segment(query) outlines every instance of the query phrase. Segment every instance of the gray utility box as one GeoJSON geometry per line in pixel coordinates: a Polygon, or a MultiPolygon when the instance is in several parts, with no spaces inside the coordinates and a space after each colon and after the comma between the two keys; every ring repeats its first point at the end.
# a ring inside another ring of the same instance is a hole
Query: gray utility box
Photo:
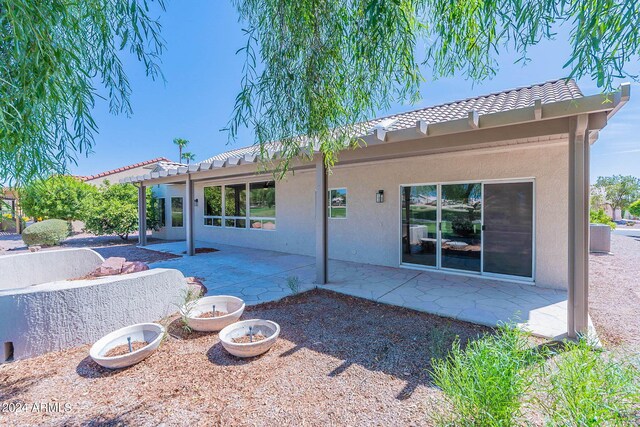
{"type": "Polygon", "coordinates": [[[611,246],[611,227],[605,224],[590,224],[590,252],[603,253],[609,253],[611,246]]]}

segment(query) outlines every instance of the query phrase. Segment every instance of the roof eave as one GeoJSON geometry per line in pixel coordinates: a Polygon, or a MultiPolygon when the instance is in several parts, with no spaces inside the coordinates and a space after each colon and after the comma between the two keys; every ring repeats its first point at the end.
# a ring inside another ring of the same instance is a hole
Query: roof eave
{"type": "MultiPolygon", "coordinates": [[[[427,137],[440,136],[539,121],[564,118],[585,114],[606,113],[606,117],[610,118],[630,100],[630,83],[624,83],[613,94],[597,94],[580,98],[544,104],[536,101],[533,106],[482,115],[474,111],[469,112],[468,117],[435,123],[428,123],[422,120],[417,122],[415,127],[395,130],[385,130],[384,136],[380,132],[360,137],[367,145],[385,144],[427,137]]],[[[183,167],[168,169],[168,176],[182,175],[207,170],[233,167],[257,161],[252,157],[246,158],[234,157],[223,161],[203,162],[189,168],[183,167]]],[[[131,178],[130,182],[141,182],[158,180],[146,175],[131,178]]],[[[606,125],[606,120],[598,122],[591,130],[597,131],[606,125]]],[[[279,157],[280,152],[269,152],[269,158],[279,157]]]]}

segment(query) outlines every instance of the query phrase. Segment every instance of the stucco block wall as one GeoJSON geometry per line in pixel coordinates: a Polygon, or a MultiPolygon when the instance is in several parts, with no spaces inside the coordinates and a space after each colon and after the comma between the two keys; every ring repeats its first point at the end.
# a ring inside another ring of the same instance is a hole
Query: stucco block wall
{"type": "MultiPolygon", "coordinates": [[[[197,183],[194,187],[194,197],[200,201],[194,212],[195,219],[194,228],[194,235],[196,240],[205,240],[252,248],[272,250],[312,256],[315,255],[315,175],[311,173],[296,173],[276,183],[276,230],[248,229],[236,229],[204,226],[204,187],[214,185],[210,183],[197,183]]],[[[254,182],[267,180],[264,176],[241,180],[240,182],[254,182]]],[[[239,181],[228,181],[229,185],[239,181]]]]}
{"type": "MultiPolygon", "coordinates": [[[[400,260],[400,185],[411,184],[506,179],[534,178],[536,206],[535,259],[535,281],[540,287],[567,288],[567,257],[568,175],[567,140],[560,140],[543,144],[512,146],[496,149],[475,150],[335,167],[329,177],[329,188],[347,188],[348,212],[346,219],[329,219],[329,257],[335,259],[397,267],[400,260]],[[375,193],[384,189],[385,203],[375,203],[375,193]]],[[[315,170],[299,170],[278,182],[276,192],[277,226],[275,231],[244,229],[232,229],[204,226],[204,197],[203,190],[204,186],[253,181],[264,181],[265,177],[257,177],[194,183],[194,197],[200,201],[194,209],[194,239],[198,240],[315,256],[315,170]]],[[[156,235],[162,238],[184,239],[184,229],[170,229],[170,212],[167,208],[167,228],[156,235]]],[[[184,195],[184,185],[160,186],[159,196],[184,195]]]]}
{"type": "Polygon", "coordinates": [[[507,150],[481,151],[471,151],[387,161],[383,163],[336,167],[329,179],[329,188],[347,188],[348,210],[347,219],[329,219],[329,258],[398,267],[400,254],[400,185],[410,184],[521,178],[535,178],[535,218],[536,224],[535,241],[536,251],[535,268],[536,284],[543,287],[567,288],[567,279],[568,153],[566,144],[557,143],[534,147],[511,147],[507,150]],[[380,204],[375,202],[375,193],[380,189],[384,190],[385,202],[380,204]]]}
{"type": "MultiPolygon", "coordinates": [[[[57,281],[14,290],[0,291],[0,312],[2,316],[0,323],[0,345],[11,342],[14,351],[13,358],[17,360],[96,341],[106,334],[122,327],[137,323],[157,321],[177,311],[177,307],[182,303],[187,287],[184,277],[180,271],[172,269],[152,269],[146,271],[120,276],[108,276],[93,280],[57,281]]],[[[0,364],[10,357],[0,348],[0,364]]]]}
{"type": "Polygon", "coordinates": [[[47,251],[0,256],[0,291],[25,287],[61,280],[85,276],[98,267],[105,260],[100,254],[88,248],[76,248],[47,251]]]}

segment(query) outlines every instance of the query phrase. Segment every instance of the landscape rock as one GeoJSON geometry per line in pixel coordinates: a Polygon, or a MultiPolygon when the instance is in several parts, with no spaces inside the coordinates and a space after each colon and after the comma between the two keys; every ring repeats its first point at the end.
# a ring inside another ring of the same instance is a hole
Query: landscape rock
{"type": "Polygon", "coordinates": [[[35,246],[29,246],[29,251],[32,252],[36,252],[40,251],[41,247],[42,246],[33,245],[35,246]]]}
{"type": "Polygon", "coordinates": [[[126,261],[126,259],[122,257],[109,257],[95,270],[90,274],[91,276],[98,277],[121,274],[124,265],[126,261]]]}
{"type": "Polygon", "coordinates": [[[206,295],[208,291],[206,287],[200,279],[192,276],[186,278],[187,285],[190,291],[195,295],[199,297],[206,295]]]}
{"type": "Polygon", "coordinates": [[[121,273],[119,274],[129,274],[144,271],[149,270],[149,268],[147,264],[143,262],[137,261],[133,261],[129,262],[125,262],[122,267],[121,273]]]}

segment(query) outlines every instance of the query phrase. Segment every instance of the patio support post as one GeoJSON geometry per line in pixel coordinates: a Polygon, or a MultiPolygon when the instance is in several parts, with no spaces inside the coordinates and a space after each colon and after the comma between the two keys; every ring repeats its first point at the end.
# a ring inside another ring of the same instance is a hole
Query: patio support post
{"type": "Polygon", "coordinates": [[[569,191],[568,264],[568,337],[574,339],[588,332],[588,296],[589,270],[588,266],[589,226],[589,178],[590,148],[588,129],[588,115],[579,115],[571,120],[569,136],[569,191]]]}
{"type": "Polygon", "coordinates": [[[187,174],[185,189],[186,190],[185,199],[185,220],[186,242],[186,251],[188,256],[193,256],[195,251],[194,251],[193,228],[193,206],[194,200],[193,183],[191,179],[191,175],[187,174]]]}
{"type": "Polygon", "coordinates": [[[147,226],[146,228],[146,186],[141,183],[138,187],[138,229],[139,233],[138,242],[140,246],[146,246],[147,242],[146,233],[147,226]]]}
{"type": "Polygon", "coordinates": [[[316,187],[315,191],[316,199],[316,270],[316,284],[326,284],[328,280],[328,221],[327,217],[328,207],[328,186],[327,173],[324,156],[322,154],[316,163],[316,187]]]}

